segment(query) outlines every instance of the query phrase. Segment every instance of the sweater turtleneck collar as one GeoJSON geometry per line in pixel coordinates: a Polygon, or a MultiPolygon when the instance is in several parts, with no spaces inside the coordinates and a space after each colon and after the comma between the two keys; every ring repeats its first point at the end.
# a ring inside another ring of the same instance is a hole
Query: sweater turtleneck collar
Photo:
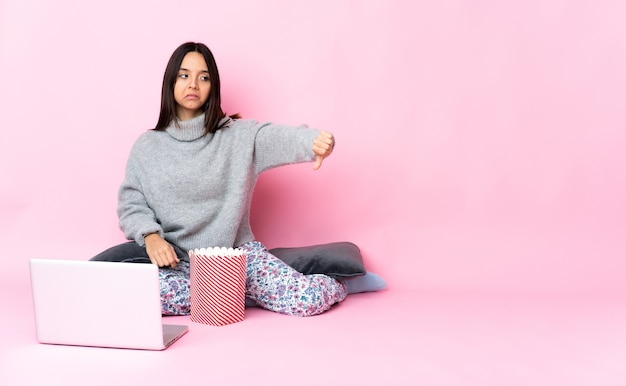
{"type": "Polygon", "coordinates": [[[187,142],[196,140],[202,137],[204,133],[205,114],[201,114],[200,116],[188,120],[182,121],[177,119],[171,122],[165,130],[168,134],[177,140],[187,142]]]}
{"type": "MultiPolygon", "coordinates": [[[[165,130],[169,135],[179,141],[186,142],[191,142],[203,137],[205,125],[205,115],[204,113],[199,116],[188,120],[182,121],[177,119],[171,122],[165,130]]],[[[229,117],[224,117],[218,122],[218,127],[224,127],[230,124],[232,119],[229,117]]]]}

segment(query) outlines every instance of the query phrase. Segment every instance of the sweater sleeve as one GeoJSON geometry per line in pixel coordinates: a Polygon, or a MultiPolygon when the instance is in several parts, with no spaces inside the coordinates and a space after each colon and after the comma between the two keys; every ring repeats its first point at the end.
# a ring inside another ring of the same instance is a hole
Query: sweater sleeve
{"type": "Polygon", "coordinates": [[[295,126],[267,123],[263,123],[259,125],[255,140],[255,161],[256,169],[258,173],[268,169],[284,165],[305,162],[310,162],[315,159],[315,155],[312,149],[314,139],[320,134],[319,130],[310,128],[305,125],[295,126]]]}
{"type": "Polygon", "coordinates": [[[126,168],[126,176],[120,187],[118,195],[118,209],[119,225],[128,240],[134,240],[140,245],[144,245],[143,237],[150,233],[158,233],[163,237],[163,232],[154,212],[149,206],[144,195],[142,185],[139,177],[141,166],[137,156],[137,149],[134,147],[128,160],[126,168]]]}

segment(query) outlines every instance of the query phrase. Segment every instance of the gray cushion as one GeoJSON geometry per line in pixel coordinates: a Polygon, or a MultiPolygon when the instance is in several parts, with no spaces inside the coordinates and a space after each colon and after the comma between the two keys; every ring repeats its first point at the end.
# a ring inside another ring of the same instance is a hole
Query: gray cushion
{"type": "Polygon", "coordinates": [[[336,278],[345,278],[361,276],[366,273],[360,250],[354,243],[348,242],[335,242],[331,243],[299,247],[283,247],[270,249],[269,252],[303,274],[324,274],[336,278]]]}

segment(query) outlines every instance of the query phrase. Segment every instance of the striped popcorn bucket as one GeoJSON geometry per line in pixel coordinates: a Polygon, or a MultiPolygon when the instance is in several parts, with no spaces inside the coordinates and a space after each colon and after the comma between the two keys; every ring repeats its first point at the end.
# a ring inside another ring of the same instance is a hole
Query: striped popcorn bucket
{"type": "Polygon", "coordinates": [[[190,321],[215,326],[221,326],[242,321],[244,319],[245,303],[246,257],[245,252],[239,249],[215,248],[202,248],[189,251],[190,263],[190,302],[191,308],[190,321]]]}

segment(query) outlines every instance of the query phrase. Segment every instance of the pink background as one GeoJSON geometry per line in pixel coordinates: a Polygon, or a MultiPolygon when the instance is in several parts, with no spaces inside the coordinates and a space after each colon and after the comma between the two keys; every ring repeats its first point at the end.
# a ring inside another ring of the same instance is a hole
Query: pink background
{"type": "Polygon", "coordinates": [[[56,385],[195,384],[316,385],[624,385],[626,378],[626,283],[624,279],[626,248],[626,108],[626,2],[603,0],[285,1],[146,1],[0,0],[0,256],[0,385],[56,385]],[[295,246],[349,239],[361,246],[368,268],[387,279],[388,291],[354,295],[322,315],[311,318],[288,317],[256,308],[246,310],[245,321],[222,328],[192,323],[187,316],[164,318],[170,322],[190,325],[190,332],[163,353],[45,345],[36,342],[28,272],[29,257],[86,259],[124,239],[117,226],[116,197],[130,147],[138,136],[156,124],[162,76],[169,54],[185,40],[202,41],[212,48],[221,71],[225,109],[250,118],[329,129],[337,136],[337,150],[316,173],[310,164],[285,167],[264,174],[256,190],[252,224],[259,239],[269,246],[295,246]]]}
{"type": "Polygon", "coordinates": [[[626,3],[614,1],[322,1],[312,2],[270,1],[174,2],[132,1],[82,2],[76,1],[2,0],[0,11],[0,127],[3,135],[0,156],[0,241],[7,280],[27,282],[27,260],[32,257],[86,259],[123,239],[115,215],[117,191],[130,147],[139,134],[156,125],[162,76],[168,56],[182,41],[203,41],[214,51],[221,73],[225,110],[251,118],[311,126],[332,131],[337,137],[337,150],[317,173],[307,163],[267,172],[258,185],[253,208],[255,234],[269,246],[292,246],[343,240],[355,241],[362,249],[369,269],[386,277],[390,288],[426,291],[462,291],[625,295],[626,155],[626,75],[626,3]]]}

